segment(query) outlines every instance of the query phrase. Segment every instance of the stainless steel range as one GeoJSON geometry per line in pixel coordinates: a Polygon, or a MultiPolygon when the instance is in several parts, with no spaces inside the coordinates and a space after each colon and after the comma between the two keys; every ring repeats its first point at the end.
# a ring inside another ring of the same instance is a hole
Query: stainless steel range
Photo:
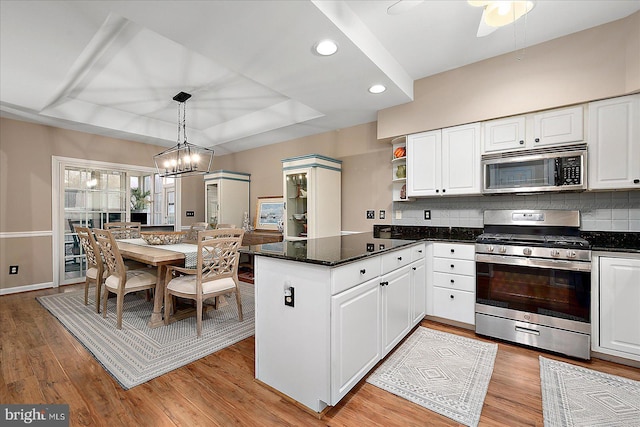
{"type": "Polygon", "coordinates": [[[591,250],[588,242],[580,237],[580,216],[578,211],[540,210],[490,210],[484,212],[484,233],[478,236],[476,243],[476,333],[585,359],[590,359],[590,330],[591,250]]]}

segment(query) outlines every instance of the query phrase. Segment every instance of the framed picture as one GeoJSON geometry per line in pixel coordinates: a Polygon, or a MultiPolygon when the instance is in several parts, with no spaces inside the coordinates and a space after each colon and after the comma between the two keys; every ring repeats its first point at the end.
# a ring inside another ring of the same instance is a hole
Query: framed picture
{"type": "Polygon", "coordinates": [[[278,224],[283,221],[284,209],[284,199],[281,197],[258,197],[256,207],[256,214],[254,220],[254,228],[257,230],[267,230],[278,231],[278,224]]]}

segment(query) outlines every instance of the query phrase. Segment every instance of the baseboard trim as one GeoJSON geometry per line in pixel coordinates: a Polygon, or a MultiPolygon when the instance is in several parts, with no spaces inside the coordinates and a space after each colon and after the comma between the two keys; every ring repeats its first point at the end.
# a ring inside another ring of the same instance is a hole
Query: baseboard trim
{"type": "Polygon", "coordinates": [[[55,287],[53,282],[47,282],[43,283],[35,284],[8,288],[0,289],[0,295],[4,295],[25,292],[53,288],[55,287]]]}

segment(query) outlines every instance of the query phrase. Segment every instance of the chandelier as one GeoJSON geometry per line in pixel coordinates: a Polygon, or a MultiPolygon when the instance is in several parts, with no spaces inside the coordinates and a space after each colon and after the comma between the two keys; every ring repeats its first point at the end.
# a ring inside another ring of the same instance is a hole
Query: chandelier
{"type": "Polygon", "coordinates": [[[177,145],[162,152],[154,156],[154,160],[158,175],[161,177],[173,177],[178,178],[186,176],[205,174],[209,172],[211,167],[214,155],[214,151],[210,149],[191,144],[187,141],[186,130],[186,102],[192,95],[181,91],[172,98],[178,102],[178,130],[177,145]]]}

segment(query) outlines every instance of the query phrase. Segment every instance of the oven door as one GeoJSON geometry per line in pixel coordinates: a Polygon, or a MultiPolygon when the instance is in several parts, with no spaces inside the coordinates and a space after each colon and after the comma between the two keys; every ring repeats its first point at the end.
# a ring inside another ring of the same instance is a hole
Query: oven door
{"type": "Polygon", "coordinates": [[[591,283],[590,262],[579,262],[555,260],[539,260],[529,258],[476,254],[476,302],[483,305],[578,322],[590,323],[590,297],[591,283]]]}

